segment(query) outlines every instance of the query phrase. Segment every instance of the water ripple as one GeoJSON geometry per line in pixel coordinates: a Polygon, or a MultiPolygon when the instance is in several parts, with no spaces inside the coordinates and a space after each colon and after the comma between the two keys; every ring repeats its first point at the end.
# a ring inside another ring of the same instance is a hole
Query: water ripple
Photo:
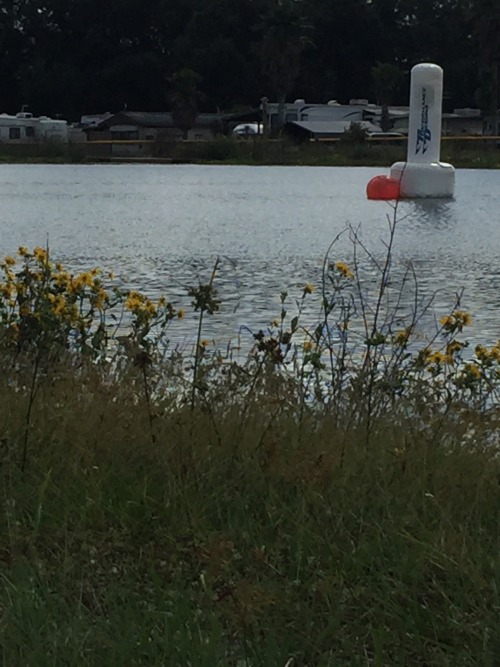
{"type": "MultiPolygon", "coordinates": [[[[376,257],[382,258],[392,207],[385,203],[365,200],[365,183],[381,169],[352,168],[132,165],[0,165],[0,228],[0,254],[13,253],[20,244],[30,246],[50,244],[52,254],[77,270],[97,265],[121,275],[132,286],[156,296],[162,292],[180,303],[187,303],[185,287],[207,279],[218,255],[222,259],[217,283],[225,306],[207,325],[213,337],[233,337],[244,325],[254,330],[264,326],[280,312],[279,293],[287,289],[295,299],[306,282],[320,282],[322,258],[332,239],[348,225],[359,226],[360,238],[376,257]]],[[[446,312],[460,290],[464,289],[464,304],[474,314],[474,337],[495,341],[500,335],[500,267],[498,260],[500,245],[500,172],[463,170],[457,172],[456,198],[450,201],[401,202],[398,212],[398,228],[394,249],[394,272],[401,274],[407,261],[413,262],[422,294],[430,297],[436,290],[435,311],[446,312]]],[[[350,261],[353,247],[346,233],[334,248],[332,258],[350,261]]],[[[306,315],[312,322],[317,315],[318,304],[314,300],[306,315]]],[[[191,322],[187,322],[181,336],[186,336],[191,322]]]]}

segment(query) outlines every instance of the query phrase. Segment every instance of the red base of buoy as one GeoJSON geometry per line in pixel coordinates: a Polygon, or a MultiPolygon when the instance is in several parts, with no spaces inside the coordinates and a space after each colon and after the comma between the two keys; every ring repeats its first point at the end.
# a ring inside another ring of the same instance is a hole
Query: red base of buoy
{"type": "Polygon", "coordinates": [[[373,200],[391,200],[398,199],[400,194],[400,184],[398,180],[384,175],[380,175],[372,178],[368,183],[366,191],[368,199],[373,200]]]}

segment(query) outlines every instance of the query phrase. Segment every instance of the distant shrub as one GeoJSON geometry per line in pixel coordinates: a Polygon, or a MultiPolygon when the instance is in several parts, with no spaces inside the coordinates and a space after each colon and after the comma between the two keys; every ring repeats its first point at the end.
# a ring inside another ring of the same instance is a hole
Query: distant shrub
{"type": "Polygon", "coordinates": [[[341,141],[352,144],[357,144],[364,143],[367,138],[367,131],[362,127],[360,123],[352,122],[347,130],[345,130],[341,137],[341,141]]]}

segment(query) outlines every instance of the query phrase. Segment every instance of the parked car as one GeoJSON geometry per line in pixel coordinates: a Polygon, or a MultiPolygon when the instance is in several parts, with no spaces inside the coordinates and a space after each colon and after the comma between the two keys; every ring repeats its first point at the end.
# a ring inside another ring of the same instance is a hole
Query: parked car
{"type": "Polygon", "coordinates": [[[233,136],[245,137],[253,136],[263,134],[263,127],[262,123],[246,123],[237,125],[232,131],[233,136]]]}

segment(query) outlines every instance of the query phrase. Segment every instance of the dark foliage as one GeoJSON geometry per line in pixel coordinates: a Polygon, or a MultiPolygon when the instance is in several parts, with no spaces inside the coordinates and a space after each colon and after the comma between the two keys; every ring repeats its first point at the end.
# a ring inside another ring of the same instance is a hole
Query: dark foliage
{"type": "MultiPolygon", "coordinates": [[[[377,97],[377,84],[373,82],[372,68],[381,62],[408,72],[412,65],[423,60],[435,61],[445,68],[445,103],[448,107],[481,105],[490,110],[498,101],[497,73],[500,56],[494,35],[500,19],[500,5],[494,0],[107,0],[0,0],[0,111],[15,113],[26,103],[34,114],[60,114],[73,121],[83,113],[118,111],[126,105],[129,109],[156,110],[171,108],[173,74],[188,69],[198,74],[204,109],[232,109],[257,105],[263,95],[276,99],[302,97],[317,103],[334,98],[344,102],[353,97],[377,97]]],[[[406,102],[407,90],[401,85],[393,102],[406,102]]]]}

